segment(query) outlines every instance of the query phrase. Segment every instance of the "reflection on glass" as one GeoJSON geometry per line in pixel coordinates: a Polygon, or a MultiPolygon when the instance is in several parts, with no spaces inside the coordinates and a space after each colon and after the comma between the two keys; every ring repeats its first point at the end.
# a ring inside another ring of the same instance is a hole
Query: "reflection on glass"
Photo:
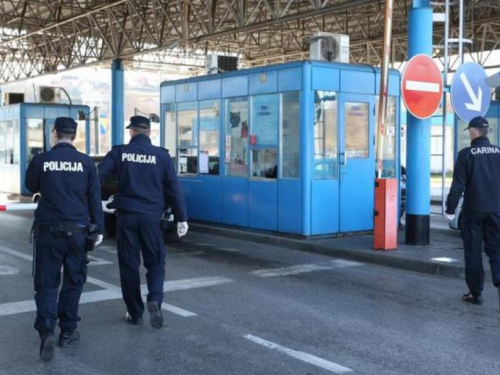
{"type": "Polygon", "coordinates": [[[300,162],[300,92],[290,92],[282,94],[282,119],[281,142],[282,146],[281,167],[281,177],[288,178],[297,178],[301,175],[299,174],[300,162]]]}
{"type": "Polygon", "coordinates": [[[337,101],[335,92],[325,91],[315,91],[314,121],[314,164],[313,171],[315,179],[331,179],[338,177],[338,146],[337,101]]]}
{"type": "Polygon", "coordinates": [[[160,138],[161,140],[160,131],[160,123],[158,122],[151,122],[151,132],[150,137],[152,144],[152,145],[159,146],[160,146],[160,138]]]}
{"type": "MultiPolygon", "coordinates": [[[[383,155],[382,174],[382,178],[392,178],[396,176],[396,167],[395,163],[396,153],[396,97],[390,95],[387,100],[386,127],[382,142],[383,142],[383,155]]],[[[375,103],[375,119],[378,119],[378,104],[379,98],[377,95],[375,103]]],[[[376,133],[378,138],[378,123],[377,121],[376,128],[376,133]]]]}
{"type": "Polygon", "coordinates": [[[13,131],[14,135],[13,142],[13,164],[19,165],[20,163],[20,146],[21,148],[20,141],[20,129],[19,120],[13,120],[13,131]]]}
{"type": "Polygon", "coordinates": [[[74,145],[77,150],[83,153],[86,153],[86,146],[85,148],[86,140],[86,121],[84,120],[81,120],[77,121],[77,125],[78,123],[76,135],[74,142],[74,145]]]}
{"type": "Polygon", "coordinates": [[[470,142],[469,132],[464,130],[468,125],[467,123],[460,119],[458,119],[457,124],[457,131],[458,139],[457,152],[458,152],[463,149],[470,146],[471,140],[470,142]]]}
{"type": "Polygon", "coordinates": [[[492,144],[499,145],[499,128],[498,119],[489,117],[487,119],[489,123],[489,128],[490,128],[488,136],[490,141],[492,144]]]}
{"type": "Polygon", "coordinates": [[[363,103],[345,102],[345,149],[347,158],[368,158],[369,138],[369,119],[368,115],[369,105],[368,103],[363,103]]]}
{"type": "Polygon", "coordinates": [[[44,151],[44,144],[43,119],[26,119],[27,129],[26,133],[27,139],[27,162],[29,163],[34,156],[44,151]]]}
{"type": "Polygon", "coordinates": [[[0,164],[5,164],[6,162],[6,156],[7,154],[5,146],[6,140],[6,126],[5,122],[0,122],[0,164]]]}
{"type": "Polygon", "coordinates": [[[165,104],[164,107],[165,140],[164,144],[170,155],[173,161],[174,165],[177,169],[176,157],[176,153],[175,153],[177,141],[176,120],[176,104],[165,104]]]}
{"type": "Polygon", "coordinates": [[[252,177],[261,178],[270,178],[277,179],[277,150],[274,148],[267,148],[265,149],[253,149],[251,153],[251,163],[252,169],[251,173],[252,177]]]}
{"type": "Polygon", "coordinates": [[[277,94],[272,94],[270,95],[260,95],[252,97],[251,108],[252,106],[252,119],[251,134],[255,137],[256,141],[259,146],[266,145],[277,145],[278,141],[279,95],[277,94]]]}
{"type": "Polygon", "coordinates": [[[198,173],[197,152],[197,148],[188,148],[186,149],[178,149],[178,155],[179,159],[178,166],[178,174],[194,174],[198,173]]]}
{"type": "Polygon", "coordinates": [[[200,144],[199,167],[199,173],[217,175],[219,174],[219,139],[220,117],[220,100],[207,100],[200,102],[200,113],[199,117],[200,125],[200,144]]]}
{"type": "Polygon", "coordinates": [[[190,102],[186,103],[178,103],[177,129],[178,135],[177,141],[178,164],[178,173],[182,174],[187,173],[198,173],[198,162],[197,158],[198,146],[198,102],[190,102]]]}
{"type": "Polygon", "coordinates": [[[234,98],[226,99],[226,104],[225,127],[226,131],[225,142],[225,172],[226,176],[248,176],[247,154],[248,150],[248,97],[234,98]]]}

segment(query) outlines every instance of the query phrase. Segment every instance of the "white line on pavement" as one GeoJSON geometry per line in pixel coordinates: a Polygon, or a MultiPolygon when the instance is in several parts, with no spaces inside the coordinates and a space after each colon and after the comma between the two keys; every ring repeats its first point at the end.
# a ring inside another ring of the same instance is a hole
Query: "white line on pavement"
{"type": "MultiPolygon", "coordinates": [[[[228,278],[222,277],[203,277],[201,278],[185,279],[169,281],[164,283],[164,291],[168,292],[200,288],[219,285],[229,283],[234,280],[228,278]]],[[[147,285],[141,285],[141,293],[146,294],[147,292],[147,285]]]]}
{"type": "Polygon", "coordinates": [[[304,264],[295,266],[272,269],[264,269],[253,271],[252,274],[256,276],[263,277],[269,277],[286,276],[323,270],[330,270],[349,267],[360,266],[363,264],[361,263],[337,259],[327,263],[317,264],[304,264]]]}
{"type": "Polygon", "coordinates": [[[107,265],[115,263],[101,258],[98,258],[92,255],[88,255],[88,258],[90,261],[88,265],[90,266],[107,265]]]}
{"type": "Polygon", "coordinates": [[[340,365],[309,354],[284,347],[280,345],[260,338],[249,334],[243,337],[246,339],[270,349],[276,350],[297,359],[332,372],[338,374],[343,374],[352,372],[353,370],[340,365]]]}
{"type": "Polygon", "coordinates": [[[197,314],[191,312],[177,307],[169,304],[163,303],[162,305],[162,309],[184,317],[188,317],[197,316],[197,314]]]}
{"type": "Polygon", "coordinates": [[[431,258],[431,260],[441,262],[447,263],[451,263],[458,262],[458,260],[453,258],[445,257],[439,257],[435,258],[431,258]]]}

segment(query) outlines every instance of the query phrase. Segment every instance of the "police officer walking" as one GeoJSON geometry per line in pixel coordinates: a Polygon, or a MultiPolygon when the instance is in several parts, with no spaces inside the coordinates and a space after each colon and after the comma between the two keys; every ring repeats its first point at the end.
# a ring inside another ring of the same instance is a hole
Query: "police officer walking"
{"type": "Polygon", "coordinates": [[[467,128],[471,141],[471,146],[460,151],[455,164],[452,185],[447,199],[446,214],[453,215],[460,199],[464,193],[463,207],[460,219],[461,234],[464,245],[466,276],[466,283],[470,291],[463,296],[463,301],[481,306],[484,280],[484,274],[482,258],[482,249],[484,241],[484,249],[489,259],[493,284],[500,289],[500,148],[491,144],[487,136],[489,128],[488,121],[482,117],[474,117],[467,128]]]}
{"type": "Polygon", "coordinates": [[[33,193],[41,192],[41,198],[35,213],[35,219],[33,228],[34,250],[34,280],[37,314],[34,326],[41,337],[40,356],[43,361],[50,361],[54,355],[55,340],[54,331],[58,318],[61,331],[59,338],[59,346],[63,348],[81,337],[77,330],[77,323],[80,319],[78,315],[78,305],[87,274],[87,262],[86,247],[102,242],[103,215],[99,181],[95,164],[90,157],[77,151],[73,144],[76,134],[77,124],[72,118],[60,117],[55,120],[53,132],[56,143],[51,151],[36,155],[29,164],[26,174],[25,187],[33,193]],[[61,266],[64,270],[62,288],[58,296],[58,290],[61,279],[61,266]]]}
{"type": "Polygon", "coordinates": [[[171,158],[166,150],[152,145],[150,138],[150,119],[140,116],[132,116],[129,125],[131,140],[129,144],[113,147],[98,166],[101,185],[109,174],[116,173],[118,180],[118,190],[112,202],[108,206],[117,210],[117,245],[120,273],[122,294],[130,316],[129,322],[136,325],[142,324],[143,320],[144,305],[142,301],[139,268],[141,261],[141,250],[145,266],[148,290],[147,307],[150,314],[150,325],[157,330],[163,326],[163,316],[161,312],[161,306],[163,302],[163,287],[165,276],[165,260],[166,252],[160,225],[167,197],[178,220],[177,229],[179,237],[185,235],[188,229],[185,202],[171,158]]]}

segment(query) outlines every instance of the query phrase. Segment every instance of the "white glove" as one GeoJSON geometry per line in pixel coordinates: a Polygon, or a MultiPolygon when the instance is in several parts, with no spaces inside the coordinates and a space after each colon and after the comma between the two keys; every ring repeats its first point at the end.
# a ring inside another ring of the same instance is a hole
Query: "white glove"
{"type": "Polygon", "coordinates": [[[97,238],[95,242],[95,247],[96,247],[101,244],[103,240],[103,236],[102,234],[98,234],[97,237],[97,238]]]}
{"type": "Polygon", "coordinates": [[[455,215],[447,214],[445,212],[445,216],[449,221],[453,221],[455,217],[455,215]]]}
{"type": "Polygon", "coordinates": [[[113,196],[112,196],[106,201],[102,201],[102,204],[103,212],[113,214],[115,213],[116,209],[111,209],[106,206],[111,203],[113,200],[113,196]]]}
{"type": "Polygon", "coordinates": [[[186,222],[178,222],[177,225],[177,231],[178,237],[181,237],[187,234],[188,228],[188,223],[186,222]]]}

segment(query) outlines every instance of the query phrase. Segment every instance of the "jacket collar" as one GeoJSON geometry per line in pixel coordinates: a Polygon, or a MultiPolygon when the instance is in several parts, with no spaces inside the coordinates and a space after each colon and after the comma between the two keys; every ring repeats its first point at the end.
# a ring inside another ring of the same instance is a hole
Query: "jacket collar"
{"type": "Polygon", "coordinates": [[[489,138],[485,136],[481,136],[481,137],[476,138],[471,142],[471,146],[474,146],[482,144],[490,144],[490,142],[489,138]]]}
{"type": "Polygon", "coordinates": [[[151,139],[147,136],[143,134],[139,134],[135,136],[130,140],[130,143],[141,142],[145,142],[149,144],[151,144],[151,139]]]}
{"type": "Polygon", "coordinates": [[[53,149],[60,148],[64,148],[66,147],[71,148],[76,150],[75,146],[72,144],[68,142],[60,142],[56,144],[51,148],[53,149]]]}

